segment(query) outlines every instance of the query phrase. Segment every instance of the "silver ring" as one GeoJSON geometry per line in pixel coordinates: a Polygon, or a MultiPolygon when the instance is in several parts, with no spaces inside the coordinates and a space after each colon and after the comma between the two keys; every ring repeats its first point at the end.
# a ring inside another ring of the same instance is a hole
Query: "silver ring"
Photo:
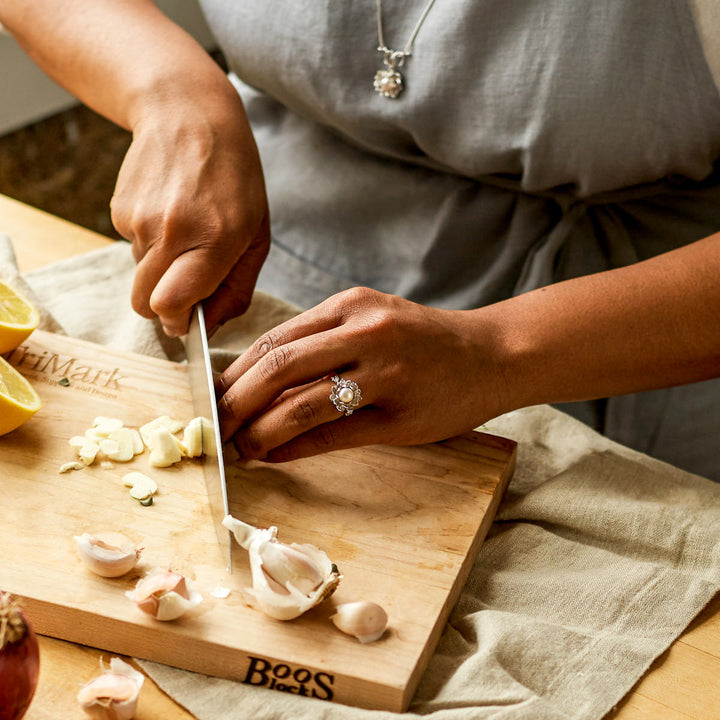
{"type": "Polygon", "coordinates": [[[337,410],[347,416],[351,415],[359,405],[362,399],[362,394],[358,385],[353,381],[344,379],[337,375],[331,378],[333,384],[332,391],[329,397],[337,410]]]}

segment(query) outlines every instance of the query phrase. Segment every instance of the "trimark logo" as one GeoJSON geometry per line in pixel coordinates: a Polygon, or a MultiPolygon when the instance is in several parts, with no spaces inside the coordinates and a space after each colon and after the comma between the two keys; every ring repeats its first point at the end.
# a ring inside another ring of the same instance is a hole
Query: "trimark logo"
{"type": "Polygon", "coordinates": [[[8,363],[21,370],[39,373],[49,378],[64,377],[71,383],[76,382],[105,389],[109,391],[120,390],[120,381],[126,378],[120,374],[120,368],[114,368],[110,370],[94,368],[90,366],[82,364],[78,358],[67,356],[62,356],[56,353],[46,351],[38,352],[32,352],[29,346],[20,346],[4,356],[8,363]]]}

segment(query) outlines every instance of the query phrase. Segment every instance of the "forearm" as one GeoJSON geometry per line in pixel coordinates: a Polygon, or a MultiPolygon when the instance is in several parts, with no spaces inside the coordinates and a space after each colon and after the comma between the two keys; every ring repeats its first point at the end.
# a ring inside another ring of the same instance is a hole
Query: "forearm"
{"type": "Polygon", "coordinates": [[[195,40],[166,17],[148,0],[67,0],[61,3],[56,0],[0,0],[0,22],[9,30],[24,49],[46,73],[87,105],[124,128],[132,130],[145,115],[201,91],[207,102],[212,100],[214,94],[230,97],[232,89],[223,73],[195,40]]]}
{"type": "Polygon", "coordinates": [[[627,267],[558,283],[470,313],[496,324],[501,339],[497,351],[505,373],[508,409],[540,403],[583,400],[655,389],[699,381],[720,375],[720,233],[696,243],[627,267]]]}

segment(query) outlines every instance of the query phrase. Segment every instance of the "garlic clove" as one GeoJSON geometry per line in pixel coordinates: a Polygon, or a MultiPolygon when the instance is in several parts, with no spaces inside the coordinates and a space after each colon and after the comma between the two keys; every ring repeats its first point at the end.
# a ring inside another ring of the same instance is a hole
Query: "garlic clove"
{"type": "Polygon", "coordinates": [[[75,537],[78,554],[87,567],[93,572],[103,577],[118,577],[127,573],[137,564],[143,548],[136,548],[128,538],[118,533],[106,533],[99,535],[92,535],[84,532],[83,535],[75,537]]]}
{"type": "Polygon", "coordinates": [[[160,426],[148,432],[147,444],[151,451],[149,459],[149,463],[155,467],[168,467],[182,460],[182,450],[180,442],[166,427],[160,426]]]}
{"type": "Polygon", "coordinates": [[[142,473],[134,471],[126,474],[122,479],[125,486],[130,487],[130,495],[137,500],[144,500],[150,497],[157,492],[157,486],[154,480],[148,476],[142,473]]]}
{"type": "Polygon", "coordinates": [[[202,602],[202,596],[191,581],[177,573],[156,568],[138,582],[133,590],[125,593],[127,597],[135,603],[140,610],[160,621],[170,621],[178,618],[202,602]]]}
{"type": "Polygon", "coordinates": [[[385,631],[388,621],[387,613],[381,606],[369,601],[357,601],[339,605],[336,609],[336,613],[330,618],[337,628],[343,632],[354,636],[362,643],[372,642],[380,638],[385,631]]]}
{"type": "Polygon", "coordinates": [[[202,417],[196,417],[191,420],[184,429],[182,443],[185,453],[189,457],[200,457],[200,456],[213,453],[215,449],[215,438],[212,423],[209,419],[202,417]]]}
{"type": "Polygon", "coordinates": [[[97,718],[104,718],[108,720],[131,720],[135,715],[139,694],[144,682],[144,676],[118,657],[113,657],[110,661],[109,667],[104,669],[103,673],[84,685],[78,692],[77,699],[83,709],[89,714],[97,718]]]}
{"type": "Polygon", "coordinates": [[[227,515],[222,524],[232,531],[237,542],[248,551],[253,585],[244,591],[252,604],[268,616],[281,620],[294,619],[321,602],[332,594],[338,585],[342,576],[326,554],[314,546],[308,544],[282,543],[277,540],[277,528],[259,529],[227,515]]]}

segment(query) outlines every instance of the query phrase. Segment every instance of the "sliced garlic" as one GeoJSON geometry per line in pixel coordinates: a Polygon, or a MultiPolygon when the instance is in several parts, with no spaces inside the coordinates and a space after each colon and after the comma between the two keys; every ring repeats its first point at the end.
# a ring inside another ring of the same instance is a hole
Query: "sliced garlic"
{"type": "Polygon", "coordinates": [[[140,427],[140,434],[145,444],[149,447],[151,446],[150,437],[151,433],[161,427],[167,429],[172,435],[183,429],[183,424],[180,422],[165,415],[156,418],[150,422],[140,427]]]}
{"type": "Polygon", "coordinates": [[[57,472],[64,473],[68,472],[72,470],[80,470],[85,466],[81,463],[73,461],[62,464],[57,472]]]}
{"type": "Polygon", "coordinates": [[[119,577],[130,571],[137,564],[143,548],[136,548],[128,538],[118,533],[95,535],[84,533],[75,537],[78,554],[89,569],[93,572],[104,577],[119,577]]]}
{"type": "Polygon", "coordinates": [[[114,431],[124,427],[124,423],[121,419],[99,416],[94,419],[92,424],[94,428],[96,428],[98,432],[106,434],[106,435],[114,431]]]}
{"type": "Polygon", "coordinates": [[[365,643],[373,642],[382,636],[387,626],[388,618],[386,611],[376,603],[368,601],[357,601],[339,605],[336,609],[336,613],[330,618],[337,628],[347,634],[355,636],[360,642],[365,643]]]}
{"type": "Polygon", "coordinates": [[[157,485],[153,479],[143,473],[137,472],[130,472],[123,476],[123,482],[125,486],[130,487],[130,495],[137,500],[144,500],[150,497],[157,492],[157,485]]]}
{"type": "Polygon", "coordinates": [[[165,427],[160,426],[149,432],[147,443],[151,451],[149,459],[150,466],[158,467],[168,467],[182,460],[182,448],[178,439],[165,427]]]}
{"type": "Polygon", "coordinates": [[[137,707],[138,697],[144,681],[144,676],[118,657],[112,657],[108,668],[104,668],[104,672],[83,686],[77,694],[77,700],[86,712],[96,718],[105,718],[109,720],[130,720],[134,717],[137,707]]]}
{"type": "Polygon", "coordinates": [[[88,466],[92,464],[100,451],[100,448],[98,444],[90,441],[88,441],[78,449],[78,454],[81,460],[88,466]]]}
{"type": "Polygon", "coordinates": [[[190,581],[180,574],[156,568],[138,582],[133,590],[125,593],[126,597],[135,602],[140,610],[160,621],[170,621],[178,618],[202,602],[202,596],[190,581]]]}
{"type": "Polygon", "coordinates": [[[189,457],[199,457],[206,454],[212,455],[215,454],[215,436],[212,421],[203,417],[194,417],[187,425],[184,430],[182,443],[185,453],[189,457]]]}
{"type": "Polygon", "coordinates": [[[277,528],[259,529],[227,515],[222,524],[232,532],[237,542],[248,551],[253,584],[252,588],[246,588],[245,592],[254,606],[271,617],[281,620],[294,619],[321,602],[332,594],[338,585],[342,576],[326,554],[311,544],[281,543],[277,540],[277,528]]]}
{"type": "Polygon", "coordinates": [[[128,428],[122,428],[111,431],[105,440],[100,441],[99,445],[101,449],[108,458],[120,462],[128,462],[134,458],[135,452],[135,444],[132,431],[128,428]]]}

